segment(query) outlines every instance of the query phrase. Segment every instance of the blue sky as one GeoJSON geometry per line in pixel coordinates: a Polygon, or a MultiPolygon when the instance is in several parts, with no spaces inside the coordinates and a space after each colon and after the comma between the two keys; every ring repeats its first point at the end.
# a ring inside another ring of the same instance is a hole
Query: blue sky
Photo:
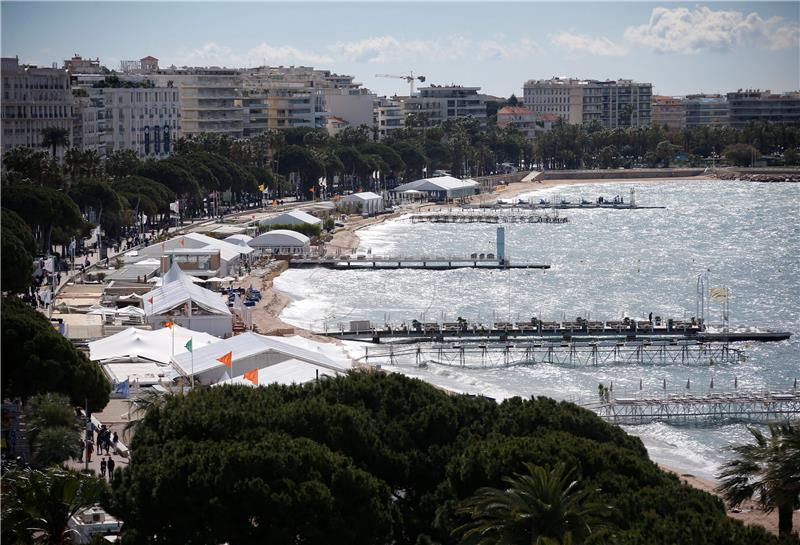
{"type": "Polygon", "coordinates": [[[409,89],[403,80],[376,78],[374,74],[423,74],[429,83],[480,86],[487,93],[505,96],[520,93],[524,81],[557,75],[605,79],[622,77],[653,83],[655,93],[673,95],[701,92],[725,92],[745,87],[783,91],[800,89],[800,2],[667,3],[651,2],[603,3],[397,2],[248,3],[228,2],[2,2],[0,6],[3,56],[19,55],[21,61],[48,66],[78,53],[86,57],[98,57],[106,67],[118,69],[120,60],[152,55],[160,59],[161,66],[204,65],[208,66],[309,65],[348,74],[380,94],[404,93],[409,89]]]}

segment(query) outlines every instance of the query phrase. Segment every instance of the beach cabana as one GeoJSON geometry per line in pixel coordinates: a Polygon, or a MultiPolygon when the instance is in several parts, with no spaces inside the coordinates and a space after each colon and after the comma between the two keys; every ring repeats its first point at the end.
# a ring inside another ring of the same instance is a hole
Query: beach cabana
{"type": "Polygon", "coordinates": [[[279,255],[308,255],[310,252],[310,238],[303,234],[292,230],[276,229],[278,230],[269,231],[256,237],[248,243],[251,248],[260,250],[279,255]]]}
{"type": "Polygon", "coordinates": [[[335,370],[328,367],[313,364],[293,358],[282,362],[266,367],[257,370],[257,377],[255,382],[241,375],[218,382],[213,386],[219,386],[227,384],[242,385],[254,387],[262,385],[277,384],[284,385],[303,384],[317,380],[339,376],[345,372],[341,370],[335,370]]]}

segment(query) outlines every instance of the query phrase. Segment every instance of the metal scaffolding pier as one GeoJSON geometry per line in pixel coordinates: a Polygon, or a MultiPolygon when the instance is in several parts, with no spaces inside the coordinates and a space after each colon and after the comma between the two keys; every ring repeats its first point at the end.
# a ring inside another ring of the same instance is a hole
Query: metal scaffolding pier
{"type": "Polygon", "coordinates": [[[561,217],[556,214],[552,215],[526,214],[503,214],[479,212],[480,213],[452,212],[444,213],[416,214],[411,216],[412,223],[491,223],[495,224],[504,223],[531,223],[562,224],[570,220],[566,217],[561,217]]]}
{"type": "Polygon", "coordinates": [[[608,422],[621,425],[636,425],[654,422],[666,422],[671,424],[712,422],[724,420],[755,422],[761,423],[778,421],[795,420],[800,418],[800,392],[796,390],[782,392],[741,392],[710,394],[701,396],[683,395],[669,395],[662,397],[650,397],[612,398],[610,402],[584,405],[586,409],[591,409],[608,422]]]}
{"type": "Polygon", "coordinates": [[[668,342],[592,342],[588,343],[574,342],[566,343],[544,342],[510,344],[468,343],[449,345],[442,343],[407,345],[386,345],[366,347],[363,363],[371,365],[396,365],[400,364],[424,366],[430,363],[448,366],[477,369],[532,365],[543,363],[570,367],[614,365],[699,365],[732,364],[745,361],[746,357],[742,350],[730,347],[727,343],[706,343],[686,342],[675,344],[668,342]]]}

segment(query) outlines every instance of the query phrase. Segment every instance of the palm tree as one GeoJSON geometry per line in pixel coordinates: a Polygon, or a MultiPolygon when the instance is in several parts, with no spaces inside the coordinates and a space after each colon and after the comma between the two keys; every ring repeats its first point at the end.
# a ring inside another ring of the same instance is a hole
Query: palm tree
{"type": "Polygon", "coordinates": [[[2,542],[11,544],[26,543],[42,543],[48,545],[61,545],[73,542],[72,537],[74,531],[69,528],[68,523],[71,517],[82,510],[97,503],[106,488],[106,482],[100,478],[57,467],[44,470],[25,469],[8,472],[3,476],[2,506],[2,542]]]}
{"type": "Polygon", "coordinates": [[[788,536],[792,533],[793,519],[793,509],[800,504],[800,426],[792,424],[773,424],[769,426],[770,437],[765,436],[760,429],[748,428],[755,440],[755,444],[746,444],[733,447],[736,457],[723,465],[718,476],[721,483],[718,490],[731,506],[737,506],[746,500],[756,497],[758,502],[767,513],[777,508],[779,516],[779,536],[788,536]]]}
{"type": "Polygon", "coordinates": [[[47,127],[41,130],[42,136],[42,147],[51,147],[53,158],[56,158],[57,150],[59,146],[69,146],[69,130],[59,127],[47,127]]]}
{"type": "Polygon", "coordinates": [[[515,474],[502,480],[509,486],[504,490],[493,488],[480,488],[475,495],[463,502],[457,511],[470,516],[470,521],[455,529],[453,533],[462,535],[461,542],[478,545],[514,544],[557,545],[580,545],[593,530],[603,525],[600,519],[601,514],[608,509],[589,498],[593,491],[580,488],[577,480],[572,478],[573,470],[567,470],[561,462],[553,468],[537,466],[526,463],[528,474],[515,474]]]}

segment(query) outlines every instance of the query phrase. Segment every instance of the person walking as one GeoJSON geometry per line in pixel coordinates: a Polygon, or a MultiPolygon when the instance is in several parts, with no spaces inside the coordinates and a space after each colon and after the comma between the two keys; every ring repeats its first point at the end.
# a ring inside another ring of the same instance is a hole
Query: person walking
{"type": "Polygon", "coordinates": [[[117,443],[118,443],[118,435],[116,431],[115,431],[112,436],[112,445],[115,455],[119,454],[117,443]]]}
{"type": "Polygon", "coordinates": [[[92,441],[90,439],[87,443],[86,449],[87,455],[87,462],[91,463],[91,457],[94,450],[94,446],[92,441]]]}
{"type": "Polygon", "coordinates": [[[104,480],[105,479],[107,467],[107,463],[105,458],[103,458],[100,463],[100,473],[104,480]]]}
{"type": "Polygon", "coordinates": [[[107,466],[108,476],[109,482],[113,480],[113,476],[115,467],[115,461],[110,456],[107,463],[107,466]]]}

